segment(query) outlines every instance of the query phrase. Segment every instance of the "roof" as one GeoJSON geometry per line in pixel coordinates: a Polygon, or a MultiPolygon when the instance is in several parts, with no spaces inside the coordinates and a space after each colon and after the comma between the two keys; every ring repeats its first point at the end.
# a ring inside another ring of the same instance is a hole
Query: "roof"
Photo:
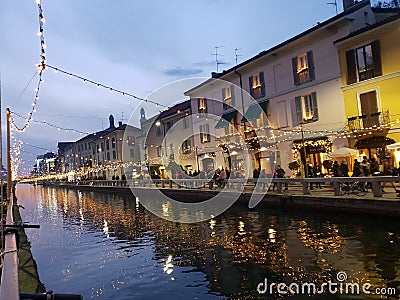
{"type": "Polygon", "coordinates": [[[60,142],[57,144],[57,148],[62,151],[66,149],[65,148],[74,143],[75,142],[60,142]]]}
{"type": "MultiPolygon", "coordinates": [[[[219,78],[227,74],[235,71],[247,65],[256,60],[274,52],[275,51],[296,41],[303,37],[324,27],[356,11],[365,6],[369,5],[370,1],[363,1],[358,3],[357,3],[352,6],[347,10],[323,22],[319,23],[315,26],[277,45],[267,50],[265,50],[241,63],[231,68],[220,73],[212,72],[212,78],[219,78]]],[[[209,80],[208,80],[185,92],[185,94],[195,90],[200,87],[205,85],[209,83],[209,80]]]]}
{"type": "Polygon", "coordinates": [[[160,113],[156,119],[157,120],[163,119],[170,116],[174,115],[180,111],[184,111],[191,108],[191,100],[186,100],[186,101],[179,103],[168,109],[160,113]]]}
{"type": "Polygon", "coordinates": [[[380,27],[387,24],[395,21],[399,19],[400,19],[400,13],[393,15],[381,21],[380,21],[368,26],[355,31],[346,36],[335,41],[334,40],[334,44],[336,44],[351,38],[353,37],[369,31],[380,27]]]}

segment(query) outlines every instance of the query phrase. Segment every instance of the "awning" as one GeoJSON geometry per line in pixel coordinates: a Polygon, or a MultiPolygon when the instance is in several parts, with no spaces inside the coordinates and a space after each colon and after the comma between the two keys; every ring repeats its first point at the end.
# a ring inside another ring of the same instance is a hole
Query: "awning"
{"type": "Polygon", "coordinates": [[[360,149],[380,148],[383,148],[387,146],[388,145],[395,143],[395,140],[392,139],[387,137],[381,136],[377,136],[375,137],[368,138],[361,140],[357,141],[356,145],[355,143],[355,148],[360,149]]]}
{"type": "Polygon", "coordinates": [[[228,113],[222,115],[221,119],[218,122],[215,127],[215,129],[225,128],[229,126],[229,124],[231,121],[235,116],[237,112],[235,111],[228,113]]]}
{"type": "Polygon", "coordinates": [[[245,114],[242,119],[242,122],[246,122],[254,120],[258,118],[263,110],[265,110],[265,109],[267,105],[267,101],[266,101],[256,104],[250,106],[245,114]]]}

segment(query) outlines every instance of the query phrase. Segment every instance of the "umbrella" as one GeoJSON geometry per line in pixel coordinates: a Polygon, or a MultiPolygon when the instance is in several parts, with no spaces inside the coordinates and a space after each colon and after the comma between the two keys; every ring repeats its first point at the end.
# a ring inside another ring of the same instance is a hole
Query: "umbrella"
{"type": "Polygon", "coordinates": [[[397,142],[386,146],[387,149],[391,150],[395,150],[400,148],[400,142],[397,142]]]}
{"type": "Polygon", "coordinates": [[[353,149],[345,147],[336,150],[328,154],[328,156],[332,158],[341,157],[345,157],[354,156],[358,154],[358,150],[353,149]]]}

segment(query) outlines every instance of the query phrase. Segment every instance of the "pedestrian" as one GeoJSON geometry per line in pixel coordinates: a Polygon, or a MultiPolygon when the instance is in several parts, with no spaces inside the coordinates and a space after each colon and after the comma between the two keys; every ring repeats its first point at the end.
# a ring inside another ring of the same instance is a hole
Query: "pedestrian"
{"type": "Polygon", "coordinates": [[[220,172],[218,180],[219,184],[218,185],[222,188],[226,187],[225,186],[225,180],[227,179],[227,175],[225,170],[223,167],[220,172]]]}
{"type": "Polygon", "coordinates": [[[363,155],[363,159],[361,163],[360,164],[361,167],[363,171],[364,176],[366,176],[366,177],[370,175],[370,162],[365,155],[364,157],[363,155]]]}
{"type": "MultiPolygon", "coordinates": [[[[321,170],[320,166],[316,164],[313,169],[314,177],[322,177],[321,170]]],[[[322,189],[321,182],[317,182],[316,184],[316,188],[318,188],[322,189]]]]}
{"type": "Polygon", "coordinates": [[[340,166],[338,162],[339,161],[334,161],[333,168],[333,176],[336,177],[341,177],[343,176],[341,171],[340,166]]]}
{"type": "Polygon", "coordinates": [[[360,177],[364,176],[362,166],[361,168],[361,163],[356,159],[355,159],[353,168],[353,172],[352,177],[360,177]]]}
{"type": "MultiPolygon", "coordinates": [[[[285,170],[279,165],[275,166],[277,167],[276,171],[277,175],[277,178],[285,178],[285,170]]],[[[285,191],[289,190],[288,189],[288,184],[289,183],[285,182],[285,191]]],[[[281,188],[282,184],[282,183],[278,183],[280,186],[281,188]]]]}
{"type": "Polygon", "coordinates": [[[373,177],[374,176],[379,176],[380,174],[379,167],[378,163],[377,163],[375,158],[371,158],[370,163],[370,171],[373,177]]]}
{"type": "Polygon", "coordinates": [[[342,174],[343,177],[349,177],[348,171],[349,172],[348,166],[346,160],[342,160],[340,166],[340,170],[342,174]]]}
{"type": "MultiPolygon", "coordinates": [[[[314,176],[314,172],[313,168],[311,164],[308,164],[307,167],[308,168],[307,171],[308,178],[313,178],[314,176]]],[[[313,190],[313,185],[311,181],[310,184],[310,190],[313,190]]]]}

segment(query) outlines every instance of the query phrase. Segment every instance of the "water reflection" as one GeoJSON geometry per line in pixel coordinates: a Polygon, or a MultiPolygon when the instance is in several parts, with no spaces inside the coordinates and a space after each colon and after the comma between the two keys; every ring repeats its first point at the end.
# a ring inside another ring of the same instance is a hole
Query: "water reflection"
{"type": "MultiPolygon", "coordinates": [[[[65,291],[66,282],[71,292],[82,292],[86,298],[115,299],[149,299],[171,297],[184,299],[223,298],[258,299],[257,284],[267,278],[271,282],[312,282],[319,284],[335,279],[338,271],[345,271],[352,282],[368,282],[377,287],[400,287],[400,255],[398,222],[388,222],[378,227],[375,221],[333,216],[318,217],[311,215],[296,216],[259,208],[250,211],[245,206],[234,206],[227,212],[206,222],[194,224],[183,224],[166,221],[147,212],[140,204],[140,200],[130,195],[126,196],[40,187],[35,189],[31,186],[19,185],[17,191],[18,201],[28,209],[22,212],[24,220],[41,223],[42,233],[28,232],[42,279],[49,289],[65,291]],[[53,270],[45,270],[43,266],[51,266],[53,270]],[[50,228],[45,235],[46,226],[50,228]]],[[[171,213],[166,203],[162,213],[171,213]]],[[[277,294],[268,299],[279,298],[277,294]]]]}

